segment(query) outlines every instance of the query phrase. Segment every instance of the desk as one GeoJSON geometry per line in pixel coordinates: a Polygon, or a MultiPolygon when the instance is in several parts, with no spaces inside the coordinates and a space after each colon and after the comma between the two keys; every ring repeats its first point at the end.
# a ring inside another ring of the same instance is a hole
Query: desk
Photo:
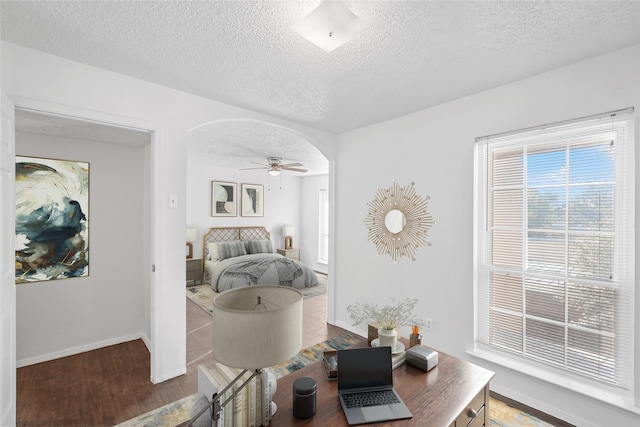
{"type": "MultiPolygon", "coordinates": [[[[426,372],[405,363],[393,371],[394,386],[412,413],[413,419],[374,424],[378,426],[426,426],[433,427],[488,426],[489,382],[495,376],[493,372],[440,352],[438,366],[426,372]]],[[[317,362],[278,380],[278,388],[273,400],[279,406],[271,425],[276,426],[303,425],[308,426],[330,426],[335,427],[348,425],[337,396],[337,381],[331,381],[326,378],[321,361],[317,362]],[[317,412],[312,418],[301,420],[294,417],[292,411],[292,388],[294,380],[303,376],[313,377],[317,382],[317,412]]]]}

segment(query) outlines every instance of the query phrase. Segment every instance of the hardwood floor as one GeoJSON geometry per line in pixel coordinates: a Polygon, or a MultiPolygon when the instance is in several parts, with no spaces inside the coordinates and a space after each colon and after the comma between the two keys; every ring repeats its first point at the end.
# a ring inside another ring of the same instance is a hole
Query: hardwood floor
{"type": "MultiPolygon", "coordinates": [[[[113,426],[197,392],[197,367],[202,364],[212,368],[215,364],[211,351],[212,317],[190,300],[185,297],[187,306],[187,374],[155,385],[150,382],[150,354],[142,340],[136,340],[72,356],[17,369],[17,426],[113,426]]],[[[326,323],[327,294],[304,299],[303,304],[304,317],[303,344],[305,348],[346,331],[326,323]]],[[[522,410],[531,413],[555,426],[571,426],[569,424],[532,409],[492,392],[492,396],[522,410]]]]}
{"type": "MultiPolygon", "coordinates": [[[[112,426],[197,392],[197,367],[202,364],[211,367],[215,364],[211,351],[212,317],[190,300],[185,297],[187,306],[187,374],[155,385],[150,382],[150,353],[141,339],[67,357],[17,369],[17,426],[112,426]]],[[[326,324],[327,296],[323,295],[303,299],[304,322],[303,335],[303,347],[307,347],[344,332],[342,329],[326,324]]]]}

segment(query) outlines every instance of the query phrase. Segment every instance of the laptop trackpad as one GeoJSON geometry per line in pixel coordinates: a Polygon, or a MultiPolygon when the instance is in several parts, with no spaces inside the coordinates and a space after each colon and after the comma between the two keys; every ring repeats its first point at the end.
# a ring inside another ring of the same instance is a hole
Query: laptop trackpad
{"type": "Polygon", "coordinates": [[[393,413],[389,406],[375,406],[371,407],[360,408],[364,417],[366,421],[373,421],[386,420],[390,419],[394,417],[393,413]]]}

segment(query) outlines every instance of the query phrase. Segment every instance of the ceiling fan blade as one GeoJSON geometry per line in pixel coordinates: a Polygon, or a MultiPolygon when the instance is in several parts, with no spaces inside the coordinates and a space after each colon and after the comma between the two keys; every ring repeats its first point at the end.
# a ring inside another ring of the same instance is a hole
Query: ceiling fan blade
{"type": "Polygon", "coordinates": [[[250,163],[263,166],[265,167],[269,167],[271,166],[266,164],[254,162],[248,162],[250,163]]]}
{"type": "Polygon", "coordinates": [[[286,167],[282,166],[281,169],[288,170],[288,171],[303,172],[307,172],[307,170],[305,169],[296,168],[286,167]]]}
{"type": "Polygon", "coordinates": [[[264,169],[270,169],[270,167],[264,166],[262,167],[258,167],[246,168],[242,168],[238,170],[247,170],[264,169]]]}
{"type": "Polygon", "coordinates": [[[289,167],[294,167],[303,166],[303,164],[297,162],[295,163],[281,164],[280,166],[284,168],[289,167]]]}

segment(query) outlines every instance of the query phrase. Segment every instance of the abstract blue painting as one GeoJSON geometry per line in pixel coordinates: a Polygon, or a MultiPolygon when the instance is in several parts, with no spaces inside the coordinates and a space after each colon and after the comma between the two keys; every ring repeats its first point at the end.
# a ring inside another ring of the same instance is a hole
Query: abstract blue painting
{"type": "Polygon", "coordinates": [[[89,276],[89,163],[85,162],[16,156],[16,238],[15,283],[21,283],[81,277],[89,276]]]}

